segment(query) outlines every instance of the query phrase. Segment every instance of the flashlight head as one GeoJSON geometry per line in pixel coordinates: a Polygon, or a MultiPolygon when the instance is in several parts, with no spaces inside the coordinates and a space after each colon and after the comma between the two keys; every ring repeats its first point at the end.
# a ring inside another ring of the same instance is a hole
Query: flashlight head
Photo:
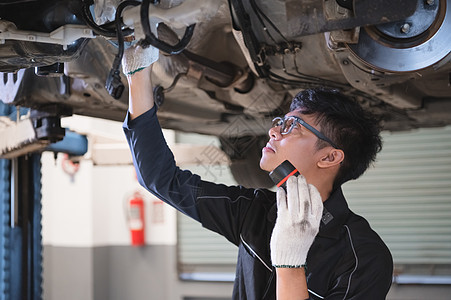
{"type": "Polygon", "coordinates": [[[271,172],[269,174],[270,177],[276,185],[278,187],[282,187],[286,190],[286,182],[289,177],[295,175],[293,176],[297,176],[300,174],[298,170],[287,160],[284,161],[284,162],[277,167],[271,172]]]}

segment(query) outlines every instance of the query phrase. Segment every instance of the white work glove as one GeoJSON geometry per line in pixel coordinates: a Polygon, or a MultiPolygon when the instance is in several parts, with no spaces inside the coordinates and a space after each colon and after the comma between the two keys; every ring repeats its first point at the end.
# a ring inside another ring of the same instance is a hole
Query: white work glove
{"type": "Polygon", "coordinates": [[[273,230],[270,243],[272,264],[276,267],[287,268],[297,268],[305,266],[308,252],[319,230],[320,222],[322,217],[323,205],[321,197],[317,189],[312,185],[307,183],[303,176],[299,175],[298,177],[292,176],[287,180],[287,192],[282,188],[278,188],[277,193],[277,217],[275,226],[273,230]]]}
{"type": "Polygon", "coordinates": [[[150,46],[145,49],[138,45],[134,45],[124,51],[124,55],[122,61],[123,73],[127,75],[131,75],[149,66],[158,60],[159,56],[159,51],[157,48],[150,46]]]}
{"type": "MultiPolygon", "coordinates": [[[[122,59],[122,63],[123,73],[126,75],[131,75],[149,66],[158,60],[159,56],[159,49],[151,46],[144,48],[136,44],[124,50],[124,55],[122,59]]],[[[151,30],[154,35],[157,36],[157,30],[158,24],[154,23],[151,23],[151,30]]]]}

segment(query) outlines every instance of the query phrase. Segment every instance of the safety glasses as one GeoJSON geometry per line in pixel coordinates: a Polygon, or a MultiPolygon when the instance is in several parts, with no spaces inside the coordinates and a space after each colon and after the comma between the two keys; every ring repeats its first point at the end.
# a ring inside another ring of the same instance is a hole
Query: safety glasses
{"type": "Polygon", "coordinates": [[[272,127],[276,127],[280,126],[280,132],[283,136],[284,135],[291,133],[296,124],[303,126],[310,131],[318,138],[328,143],[332,146],[337,149],[339,149],[339,147],[323,134],[300,118],[296,116],[287,116],[283,118],[277,117],[272,120],[272,127]]]}

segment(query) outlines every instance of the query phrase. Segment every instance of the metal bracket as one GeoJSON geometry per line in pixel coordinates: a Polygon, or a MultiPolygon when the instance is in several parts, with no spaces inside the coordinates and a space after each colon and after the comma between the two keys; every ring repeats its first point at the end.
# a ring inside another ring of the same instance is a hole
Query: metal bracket
{"type": "MultiPolygon", "coordinates": [[[[326,2],[333,2],[331,1],[310,1],[288,0],[286,3],[286,9],[288,28],[288,32],[290,32],[292,37],[296,37],[337,30],[350,29],[356,27],[372,25],[401,20],[411,16],[415,11],[417,7],[417,2],[410,0],[382,0],[378,1],[370,0],[353,0],[353,10],[346,13],[330,13],[330,7],[326,6],[326,2]]],[[[334,2],[341,11],[346,9],[334,2]]]]}
{"type": "Polygon", "coordinates": [[[38,111],[32,110],[29,117],[15,122],[6,117],[1,119],[3,125],[0,129],[0,158],[11,159],[29,153],[42,150],[52,143],[62,140],[65,135],[65,129],[61,127],[60,119],[61,115],[65,115],[62,108],[56,107],[49,107],[49,111],[38,111]]]}
{"type": "Polygon", "coordinates": [[[70,24],[62,26],[49,33],[19,30],[10,22],[6,21],[0,21],[0,44],[4,44],[6,40],[15,40],[41,43],[56,44],[62,45],[65,51],[69,45],[81,38],[95,38],[93,31],[86,26],[82,25],[76,25],[70,24]]]}

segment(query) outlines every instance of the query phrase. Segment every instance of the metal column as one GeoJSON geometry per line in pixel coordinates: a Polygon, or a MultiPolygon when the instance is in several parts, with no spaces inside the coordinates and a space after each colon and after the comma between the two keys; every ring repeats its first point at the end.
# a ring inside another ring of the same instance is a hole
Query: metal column
{"type": "MultiPolygon", "coordinates": [[[[35,300],[42,299],[42,251],[41,228],[41,171],[40,154],[30,154],[11,159],[0,159],[0,299],[11,300],[21,299],[26,300],[35,300]]],[[[15,108],[6,106],[0,103],[0,115],[8,115],[15,112],[15,108]]]]}

